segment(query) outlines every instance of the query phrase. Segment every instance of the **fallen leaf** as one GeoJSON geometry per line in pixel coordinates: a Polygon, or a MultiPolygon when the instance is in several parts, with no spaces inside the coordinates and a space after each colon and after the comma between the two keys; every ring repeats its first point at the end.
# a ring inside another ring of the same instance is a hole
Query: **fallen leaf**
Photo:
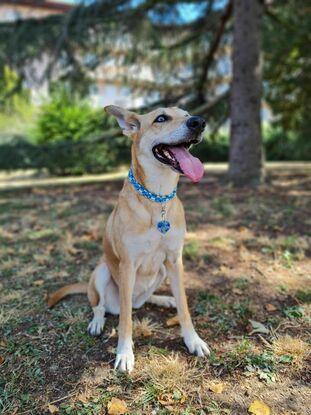
{"type": "Polygon", "coordinates": [[[65,240],[63,244],[63,250],[67,253],[74,256],[75,255],[80,252],[79,249],[75,248],[74,243],[75,243],[73,235],[68,231],[66,233],[65,240]]]}
{"type": "Polygon", "coordinates": [[[166,321],[166,325],[169,327],[170,327],[174,326],[179,325],[179,320],[178,315],[175,316],[170,318],[166,321]]]}
{"type": "Polygon", "coordinates": [[[244,294],[243,293],[243,291],[242,290],[237,288],[233,288],[232,292],[235,294],[240,295],[244,294]]]}
{"type": "Polygon", "coordinates": [[[44,284],[44,280],[42,279],[40,279],[33,282],[34,287],[35,286],[40,286],[44,284]]]}
{"type": "Polygon", "coordinates": [[[270,332],[268,328],[261,323],[253,320],[249,320],[250,323],[253,329],[250,334],[258,333],[269,334],[270,332]]]}
{"type": "Polygon", "coordinates": [[[276,311],[277,310],[277,306],[276,308],[273,304],[269,303],[265,305],[265,309],[270,312],[276,311]]]}
{"type": "Polygon", "coordinates": [[[2,365],[4,363],[5,359],[3,356],[0,356],[0,365],[2,365]]]}
{"type": "Polygon", "coordinates": [[[6,348],[7,346],[7,342],[4,340],[0,340],[0,347],[2,348],[6,348]]]}
{"type": "Polygon", "coordinates": [[[36,262],[40,265],[44,265],[48,263],[49,262],[49,258],[45,255],[41,254],[35,254],[33,257],[36,262]]]}
{"type": "Polygon", "coordinates": [[[222,383],[214,383],[216,384],[211,384],[209,387],[210,390],[216,394],[221,394],[223,392],[224,388],[224,384],[222,383]]]}
{"type": "Polygon", "coordinates": [[[89,402],[89,395],[86,393],[82,393],[77,396],[77,400],[85,404],[89,402]]]}
{"type": "Polygon", "coordinates": [[[107,406],[108,412],[108,414],[111,415],[122,415],[126,413],[128,409],[126,404],[125,401],[121,400],[117,398],[112,398],[110,402],[109,401],[107,406]]]}
{"type": "Polygon", "coordinates": [[[251,404],[248,409],[248,412],[254,415],[270,415],[270,409],[265,403],[261,401],[256,399],[251,404]]]}
{"type": "Polygon", "coordinates": [[[55,405],[51,404],[48,404],[48,411],[52,414],[57,413],[59,412],[59,408],[55,405]]]}
{"type": "Polygon", "coordinates": [[[165,394],[160,394],[157,400],[158,400],[159,404],[160,403],[164,406],[169,406],[175,403],[174,399],[173,398],[172,394],[167,394],[167,393],[165,394]]]}
{"type": "Polygon", "coordinates": [[[113,327],[111,330],[110,334],[108,336],[104,341],[104,343],[109,341],[110,339],[111,338],[116,336],[117,332],[115,328],[113,327]]]}

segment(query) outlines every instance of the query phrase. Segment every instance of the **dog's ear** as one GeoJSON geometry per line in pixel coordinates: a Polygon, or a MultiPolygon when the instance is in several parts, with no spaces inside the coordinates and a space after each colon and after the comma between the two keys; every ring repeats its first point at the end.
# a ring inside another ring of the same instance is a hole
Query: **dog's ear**
{"type": "Polygon", "coordinates": [[[104,108],[107,113],[115,117],[116,117],[118,123],[122,130],[124,135],[130,136],[138,132],[140,128],[140,123],[137,114],[134,113],[120,107],[113,105],[109,105],[104,108]]]}

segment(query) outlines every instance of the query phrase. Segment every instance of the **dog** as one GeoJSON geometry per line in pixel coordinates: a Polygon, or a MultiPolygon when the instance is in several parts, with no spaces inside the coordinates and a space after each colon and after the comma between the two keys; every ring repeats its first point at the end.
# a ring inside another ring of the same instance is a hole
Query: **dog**
{"type": "Polygon", "coordinates": [[[145,303],[151,303],[163,307],[176,307],[184,341],[190,353],[205,357],[210,354],[208,346],[195,331],[188,308],[183,279],[184,275],[182,253],[186,227],[183,205],[175,193],[180,174],[184,174],[194,182],[198,182],[203,176],[204,168],[199,159],[191,155],[189,151],[190,146],[200,142],[206,125],[205,120],[198,116],[191,116],[185,111],[176,107],[162,108],[140,115],[117,106],[112,105],[105,107],[106,112],[115,117],[124,134],[132,139],[131,156],[132,160],[131,169],[119,195],[118,201],[107,222],[103,245],[104,255],[92,275],[88,284],[73,284],[62,288],[50,296],[47,302],[50,308],[66,295],[77,293],[87,293],[94,315],[88,327],[88,333],[98,337],[104,328],[106,312],[119,316],[118,340],[115,369],[131,372],[134,366],[134,360],[132,336],[132,308],[139,308],[145,303]],[[154,295],[155,291],[167,277],[170,281],[173,296],[154,295]]]}

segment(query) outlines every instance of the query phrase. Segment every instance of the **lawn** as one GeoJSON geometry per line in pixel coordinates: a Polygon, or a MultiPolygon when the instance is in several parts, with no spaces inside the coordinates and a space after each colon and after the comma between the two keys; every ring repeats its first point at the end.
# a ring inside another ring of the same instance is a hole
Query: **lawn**
{"type": "MultiPolygon", "coordinates": [[[[246,415],[252,402],[258,400],[269,407],[272,415],[310,415],[310,371],[310,303],[311,299],[310,218],[311,169],[291,169],[287,167],[269,170],[268,184],[257,190],[236,190],[226,184],[222,172],[207,172],[201,184],[193,185],[183,180],[177,192],[184,203],[188,225],[188,232],[184,250],[187,294],[194,321],[199,333],[210,345],[212,353],[209,359],[200,359],[189,355],[179,335],[179,328],[173,309],[161,309],[149,304],[133,312],[136,367],[131,376],[113,372],[118,319],[109,315],[103,335],[98,338],[91,338],[85,331],[92,312],[85,296],[72,296],[50,310],[46,306],[46,294],[68,283],[87,280],[101,255],[101,241],[106,220],[115,203],[122,184],[120,179],[100,183],[66,184],[18,189],[0,192],[0,256],[1,260],[0,287],[0,414],[124,414],[246,415]],[[114,398],[121,400],[119,413],[114,398]]],[[[164,285],[159,292],[170,293],[169,285],[164,285]]]]}

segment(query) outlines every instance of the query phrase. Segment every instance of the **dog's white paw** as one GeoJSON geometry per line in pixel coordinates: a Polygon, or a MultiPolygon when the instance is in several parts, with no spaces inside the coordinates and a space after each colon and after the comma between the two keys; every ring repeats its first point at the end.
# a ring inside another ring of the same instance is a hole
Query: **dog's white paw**
{"type": "Polygon", "coordinates": [[[173,296],[159,295],[153,295],[150,302],[159,306],[159,307],[170,308],[176,308],[176,302],[174,297],[173,296]]]}
{"type": "Polygon", "coordinates": [[[117,352],[114,368],[122,372],[130,372],[133,370],[134,366],[134,355],[132,349],[128,349],[120,352],[117,352]]]}
{"type": "Polygon", "coordinates": [[[87,329],[88,333],[92,336],[99,336],[102,332],[105,324],[105,320],[107,320],[102,316],[96,315],[89,324],[87,329]]]}
{"type": "Polygon", "coordinates": [[[184,337],[184,341],[190,353],[195,354],[198,356],[202,357],[207,356],[211,353],[210,352],[208,345],[199,337],[199,335],[195,332],[187,334],[184,337]]]}

